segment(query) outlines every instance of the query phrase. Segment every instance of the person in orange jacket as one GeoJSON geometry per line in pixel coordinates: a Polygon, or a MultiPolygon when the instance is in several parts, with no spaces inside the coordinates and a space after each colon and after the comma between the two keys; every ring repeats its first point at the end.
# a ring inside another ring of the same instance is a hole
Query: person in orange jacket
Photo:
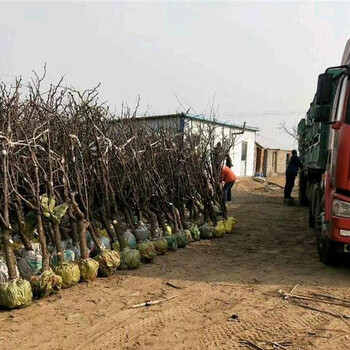
{"type": "Polygon", "coordinates": [[[232,169],[228,166],[223,166],[221,169],[220,180],[223,184],[223,192],[224,200],[227,201],[231,201],[231,190],[237,178],[232,169]]]}

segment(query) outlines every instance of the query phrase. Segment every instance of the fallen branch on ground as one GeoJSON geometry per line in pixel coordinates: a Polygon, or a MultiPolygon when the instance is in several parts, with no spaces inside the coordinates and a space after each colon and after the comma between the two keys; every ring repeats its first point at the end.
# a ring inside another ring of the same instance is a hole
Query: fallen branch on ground
{"type": "Polygon", "coordinates": [[[251,341],[247,340],[239,340],[240,344],[242,344],[250,348],[250,349],[259,350],[265,350],[251,341]]]}
{"type": "Polygon", "coordinates": [[[183,287],[178,286],[170,282],[165,282],[165,284],[173,288],[178,289],[183,289],[183,287]]]}
{"type": "Polygon", "coordinates": [[[143,303],[137,304],[132,306],[131,308],[145,307],[159,304],[161,303],[175,298],[179,296],[177,295],[175,295],[168,298],[152,301],[147,301],[143,303]]]}
{"type": "Polygon", "coordinates": [[[318,297],[325,298],[333,300],[341,301],[346,303],[350,303],[350,300],[349,299],[345,299],[336,297],[329,295],[314,293],[312,293],[313,296],[318,297]]]}
{"type": "Polygon", "coordinates": [[[350,319],[350,316],[348,315],[344,315],[336,313],[326,310],[316,308],[309,305],[303,304],[294,300],[293,302],[294,304],[302,307],[308,309],[319,312],[327,314],[337,318],[346,319],[350,319]]]}
{"type": "Polygon", "coordinates": [[[291,294],[298,288],[299,284],[296,284],[291,290],[289,293],[291,294]]]}
{"type": "Polygon", "coordinates": [[[304,295],[300,295],[288,293],[285,293],[281,291],[278,292],[282,295],[283,295],[284,299],[288,299],[291,298],[305,300],[309,301],[320,302],[333,305],[348,306],[343,304],[335,301],[326,300],[318,298],[305,296],[304,295]]]}

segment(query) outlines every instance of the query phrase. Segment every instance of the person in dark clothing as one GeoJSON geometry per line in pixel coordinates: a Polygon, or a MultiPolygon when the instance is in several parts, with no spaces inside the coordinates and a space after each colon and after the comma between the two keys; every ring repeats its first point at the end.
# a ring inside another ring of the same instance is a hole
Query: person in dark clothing
{"type": "Polygon", "coordinates": [[[286,171],[286,182],[284,190],[284,199],[293,199],[291,196],[292,191],[294,186],[296,175],[297,177],[298,169],[302,167],[302,163],[300,159],[297,155],[297,151],[293,149],[292,154],[292,155],[289,161],[286,171]]]}

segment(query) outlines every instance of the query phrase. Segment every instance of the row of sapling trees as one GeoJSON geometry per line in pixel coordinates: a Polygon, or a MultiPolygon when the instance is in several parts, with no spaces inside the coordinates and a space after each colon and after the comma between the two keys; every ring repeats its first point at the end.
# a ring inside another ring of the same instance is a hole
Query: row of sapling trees
{"type": "Polygon", "coordinates": [[[43,91],[43,78],[37,77],[24,89],[20,80],[11,88],[1,85],[0,97],[1,187],[0,218],[2,243],[0,253],[4,255],[0,271],[8,282],[0,285],[0,304],[10,308],[24,306],[30,303],[33,294],[39,298],[76,283],[94,279],[97,275],[110,276],[119,268],[138,268],[140,261],[150,261],[157,254],[186,245],[189,240],[209,237],[232,231],[235,219],[228,217],[220,186],[220,167],[235,139],[223,140],[221,147],[215,147],[215,128],[209,123],[194,130],[179,132],[177,127],[148,128],[146,123],[136,118],[127,108],[119,118],[113,115],[105,104],[99,102],[97,89],[81,92],[56,84],[43,91]],[[220,211],[226,221],[217,221],[220,211]],[[75,258],[68,254],[73,251],[75,258]]]}

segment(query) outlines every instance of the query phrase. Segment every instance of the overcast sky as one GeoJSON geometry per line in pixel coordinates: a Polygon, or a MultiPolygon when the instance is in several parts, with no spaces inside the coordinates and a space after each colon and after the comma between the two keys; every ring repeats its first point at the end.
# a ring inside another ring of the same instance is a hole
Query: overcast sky
{"type": "Polygon", "coordinates": [[[82,89],[90,88],[101,82],[100,94],[102,99],[108,100],[110,106],[119,109],[123,101],[132,107],[138,95],[142,96],[139,113],[160,114],[172,113],[179,109],[179,101],[193,113],[209,113],[211,105],[216,107],[220,120],[241,124],[244,120],[249,125],[259,127],[261,135],[282,148],[293,147],[293,141],[278,130],[278,124],[285,121],[290,125],[296,124],[306,112],[315,92],[317,76],[329,66],[339,65],[345,44],[350,35],[350,7],[349,3],[323,2],[210,2],[204,1],[100,2],[0,2],[0,79],[10,83],[16,75],[29,80],[32,70],[40,72],[46,62],[48,68],[47,81],[56,81],[64,74],[66,84],[82,89]]]}

